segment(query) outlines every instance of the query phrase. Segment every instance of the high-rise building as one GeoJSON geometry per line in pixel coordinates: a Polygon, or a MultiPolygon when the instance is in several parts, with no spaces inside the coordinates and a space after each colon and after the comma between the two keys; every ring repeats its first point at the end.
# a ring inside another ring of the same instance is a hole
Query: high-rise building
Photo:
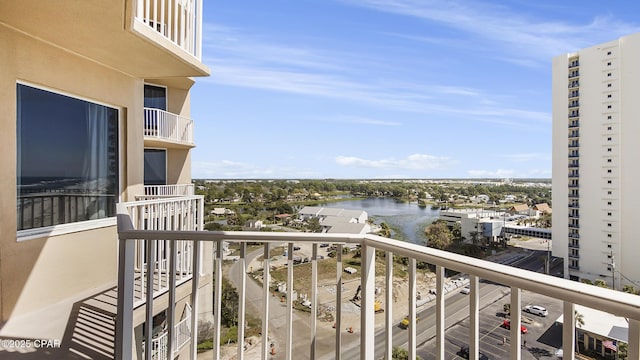
{"type": "Polygon", "coordinates": [[[637,217],[640,200],[640,164],[637,160],[640,146],[637,136],[640,132],[640,32],[572,53],[554,57],[552,66],[553,134],[553,254],[565,258],[565,276],[574,280],[602,280],[619,290],[625,285],[637,286],[640,279],[640,239],[637,234],[637,217]]]}
{"type": "MultiPolygon", "coordinates": [[[[117,306],[118,238],[116,226],[117,204],[128,203],[141,214],[138,226],[157,229],[194,230],[202,228],[202,197],[195,196],[190,171],[194,123],[190,115],[190,90],[196,77],[209,75],[209,69],[201,60],[202,0],[145,0],[49,1],[0,1],[0,140],[2,144],[0,182],[0,337],[7,339],[36,339],[52,340],[51,347],[32,346],[24,351],[41,351],[51,358],[115,358],[117,306]]],[[[134,279],[155,273],[153,288],[135,287],[131,353],[140,356],[143,342],[152,343],[153,359],[170,358],[190,349],[192,330],[197,317],[211,312],[210,261],[197,268],[192,261],[199,254],[190,241],[162,241],[155,247],[136,246],[134,279]],[[153,290],[153,317],[145,317],[143,307],[150,305],[143,296],[153,290]],[[193,283],[210,288],[195,299],[190,288],[193,283]],[[176,340],[172,355],[167,355],[167,337],[172,334],[176,340]],[[175,268],[166,267],[169,246],[175,256],[175,268]],[[176,290],[167,291],[170,282],[176,290]]],[[[19,348],[8,343],[0,348],[0,359],[19,348]]]]}

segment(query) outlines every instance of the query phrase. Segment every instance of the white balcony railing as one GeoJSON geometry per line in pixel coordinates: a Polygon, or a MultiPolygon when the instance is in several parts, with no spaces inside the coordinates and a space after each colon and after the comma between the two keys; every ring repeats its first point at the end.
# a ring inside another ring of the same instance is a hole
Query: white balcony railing
{"type": "Polygon", "coordinates": [[[145,138],[153,138],[161,140],[193,146],[194,142],[193,135],[194,128],[193,120],[160,109],[150,108],[144,108],[144,134],[145,138]]]}
{"type": "Polygon", "coordinates": [[[202,18],[202,0],[136,0],[135,15],[135,20],[140,22],[150,27],[164,37],[198,59],[201,60],[202,18]]]}
{"type": "MultiPolygon", "coordinates": [[[[445,359],[445,289],[444,278],[445,268],[468,274],[470,282],[468,313],[470,358],[477,358],[481,334],[479,329],[480,317],[480,279],[498,283],[510,288],[511,319],[510,342],[508,346],[509,358],[518,360],[522,358],[520,325],[522,321],[521,295],[524,290],[561,301],[563,312],[562,348],[566,358],[572,358],[575,350],[575,304],[581,305],[624,317],[628,320],[628,359],[640,359],[640,296],[610,290],[422,246],[372,235],[298,233],[177,231],[141,231],[130,211],[138,207],[119,203],[118,212],[119,250],[118,315],[116,334],[116,358],[131,359],[132,355],[134,292],[136,286],[135,257],[136,243],[146,240],[149,246],[163,242],[175,243],[180,240],[190,240],[194,249],[209,241],[216,246],[213,277],[214,305],[214,329],[220,329],[223,242],[236,243],[241,248],[238,263],[243,271],[237,288],[239,298],[237,343],[243,344],[245,329],[245,311],[247,304],[247,271],[246,242],[259,242],[264,244],[264,252],[268,253],[272,244],[285,244],[288,248],[287,267],[289,284],[293,284],[293,262],[294,244],[311,244],[313,253],[311,260],[311,295],[308,299],[311,303],[310,334],[293,334],[293,286],[287,286],[286,303],[286,332],[279,356],[289,359],[297,358],[303,354],[291,352],[302,341],[310,341],[307,357],[314,359],[322,355],[339,359],[343,358],[342,310],[342,246],[360,246],[361,258],[360,280],[362,288],[360,314],[359,359],[391,358],[393,345],[393,317],[391,307],[385,309],[384,340],[377,343],[384,348],[376,350],[376,331],[374,313],[375,289],[375,263],[376,251],[384,252],[386,258],[385,295],[387,304],[393,303],[393,255],[408,257],[409,290],[408,303],[409,325],[407,329],[409,358],[415,358],[417,344],[416,317],[416,261],[434,265],[436,270],[435,327],[436,359],[445,359]],[[319,354],[317,346],[318,248],[323,242],[337,245],[335,347],[330,354],[319,354]]],[[[265,256],[263,262],[262,318],[262,335],[270,334],[270,301],[274,301],[269,287],[271,258],[265,256]]],[[[214,332],[214,359],[220,358],[220,330],[214,332]]],[[[270,359],[270,350],[268,341],[261,341],[261,359],[270,359]]],[[[197,316],[192,316],[191,340],[197,339],[197,316]]],[[[198,276],[192,283],[192,300],[198,299],[198,276]]],[[[180,250],[175,247],[168,247],[169,257],[177,265],[175,258],[180,250]]],[[[237,359],[244,359],[243,346],[237,345],[237,359]]],[[[191,359],[196,359],[196,344],[191,341],[191,359]]],[[[168,348],[175,349],[180,345],[174,337],[168,348]]],[[[176,281],[171,281],[169,292],[175,292],[176,281]]],[[[198,258],[193,256],[194,267],[198,267],[198,258]]],[[[198,314],[195,301],[192,314],[198,314]]],[[[151,314],[147,313],[147,319],[151,319],[151,314]]],[[[148,295],[147,303],[153,298],[148,295]]]]}
{"type": "MultiPolygon", "coordinates": [[[[161,360],[174,359],[168,356],[169,333],[166,330],[153,337],[151,341],[151,360],[161,360]]],[[[177,344],[176,353],[186,344],[191,340],[191,314],[189,313],[185,318],[175,325],[175,343],[177,344]]],[[[145,348],[143,345],[143,359],[145,352],[145,348]]]]}
{"type": "MultiPolygon", "coordinates": [[[[179,285],[192,279],[193,273],[198,270],[194,265],[194,256],[200,256],[193,247],[193,242],[182,240],[171,241],[170,240],[152,242],[136,241],[134,245],[135,250],[134,307],[139,306],[146,303],[148,293],[154,298],[167,292],[172,284],[179,285]]],[[[202,230],[203,196],[189,196],[165,199],[149,200],[125,203],[123,205],[136,227],[150,231],[166,231],[178,229],[195,231],[202,230]]]]}
{"type": "Polygon", "coordinates": [[[136,196],[136,200],[148,200],[161,198],[166,197],[171,197],[190,196],[194,195],[194,184],[176,184],[172,185],[144,185],[144,195],[136,196]]]}

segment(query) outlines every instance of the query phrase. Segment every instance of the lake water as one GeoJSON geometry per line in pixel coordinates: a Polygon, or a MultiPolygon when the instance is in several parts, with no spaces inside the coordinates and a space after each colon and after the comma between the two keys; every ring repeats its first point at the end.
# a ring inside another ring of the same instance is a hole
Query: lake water
{"type": "Polygon", "coordinates": [[[333,202],[321,206],[326,207],[356,210],[364,210],[377,223],[385,222],[392,228],[397,229],[401,233],[393,234],[393,238],[419,244],[423,244],[425,240],[424,231],[425,227],[439,217],[439,210],[432,210],[430,206],[425,207],[421,207],[414,203],[399,202],[389,198],[369,198],[360,200],[352,200],[333,202]]]}

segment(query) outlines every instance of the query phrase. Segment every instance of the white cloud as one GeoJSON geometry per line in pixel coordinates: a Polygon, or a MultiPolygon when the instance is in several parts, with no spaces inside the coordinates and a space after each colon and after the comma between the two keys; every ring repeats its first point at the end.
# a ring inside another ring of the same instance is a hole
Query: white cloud
{"type": "Polygon", "coordinates": [[[537,153],[523,153],[521,154],[511,154],[499,155],[502,157],[513,162],[525,162],[535,160],[547,160],[551,159],[549,154],[537,153]]]}
{"type": "Polygon", "coordinates": [[[374,160],[360,158],[351,156],[338,156],[334,159],[338,165],[363,168],[388,169],[422,170],[429,170],[445,168],[452,162],[448,157],[440,157],[424,154],[412,154],[403,159],[394,159],[394,158],[374,160]]]}
{"type": "Polygon", "coordinates": [[[271,178],[315,178],[322,177],[318,172],[310,171],[294,167],[273,167],[257,165],[249,163],[237,162],[226,160],[214,161],[216,162],[204,161],[194,161],[192,164],[193,178],[217,179],[230,178],[252,178],[256,179],[271,178]]]}
{"type": "Polygon", "coordinates": [[[352,123],[369,125],[390,126],[399,126],[403,124],[395,121],[390,121],[365,117],[348,115],[339,115],[341,116],[331,117],[329,121],[334,121],[346,123],[352,123]]]}
{"type": "MultiPolygon", "coordinates": [[[[493,4],[487,2],[466,0],[462,1],[450,0],[446,1],[426,0],[344,0],[344,2],[385,12],[413,17],[440,24],[469,34],[468,44],[478,46],[478,40],[485,40],[497,46],[502,44],[521,53],[522,60],[533,56],[540,61],[548,61],[549,57],[576,50],[594,44],[594,39],[601,39],[602,43],[615,37],[637,32],[640,27],[634,24],[629,24],[609,16],[599,16],[587,23],[572,23],[568,21],[573,17],[568,16],[562,21],[551,21],[537,19],[521,9],[510,9],[505,6],[493,4]]],[[[557,9],[559,14],[572,12],[570,7],[557,9]]]]}
{"type": "MultiPolygon", "coordinates": [[[[376,64],[376,56],[338,52],[326,49],[315,49],[308,45],[281,45],[269,43],[269,39],[257,40],[235,29],[209,25],[204,28],[210,32],[205,43],[207,49],[205,62],[214,70],[212,76],[198,81],[219,84],[322,97],[367,104],[390,110],[419,113],[434,116],[454,116],[460,119],[501,124],[518,128],[527,128],[549,123],[551,118],[550,114],[538,111],[532,111],[504,106],[505,102],[495,99],[497,95],[485,95],[482,90],[464,86],[454,86],[447,84],[431,84],[413,79],[403,80],[392,77],[371,78],[370,73],[376,73],[389,65],[383,60],[376,64]],[[460,106],[460,96],[466,96],[465,106],[460,106]],[[221,40],[215,41],[219,32],[221,40]]],[[[378,125],[396,125],[382,120],[378,125]]]]}

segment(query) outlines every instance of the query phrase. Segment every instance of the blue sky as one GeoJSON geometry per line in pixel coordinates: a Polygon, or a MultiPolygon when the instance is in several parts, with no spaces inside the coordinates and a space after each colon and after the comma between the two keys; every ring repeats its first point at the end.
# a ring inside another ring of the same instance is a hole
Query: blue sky
{"type": "Polygon", "coordinates": [[[193,178],[460,178],[551,177],[551,58],[640,31],[640,1],[628,0],[599,1],[351,0],[245,0],[241,1],[205,1],[203,36],[203,60],[211,69],[211,77],[198,79],[192,91],[192,115],[196,125],[196,147],[191,158],[193,178]]]}

